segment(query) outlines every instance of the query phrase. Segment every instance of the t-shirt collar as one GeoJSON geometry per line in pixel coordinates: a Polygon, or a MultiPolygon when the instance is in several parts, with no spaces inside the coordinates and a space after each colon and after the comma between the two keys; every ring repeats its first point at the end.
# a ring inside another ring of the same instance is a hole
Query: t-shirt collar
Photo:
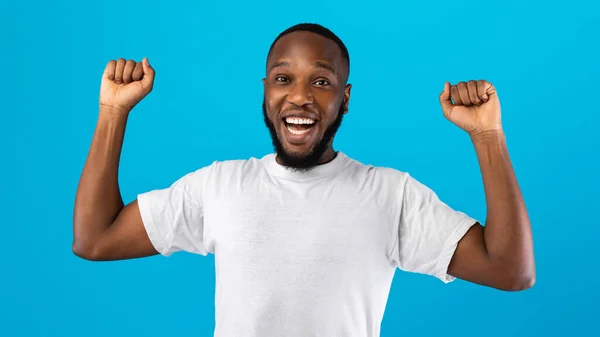
{"type": "Polygon", "coordinates": [[[314,167],[307,171],[298,171],[280,164],[276,160],[276,154],[272,153],[267,155],[263,158],[270,173],[276,176],[293,180],[310,180],[318,178],[333,176],[337,174],[347,161],[348,157],[341,151],[337,151],[334,159],[324,164],[321,164],[314,167]]]}

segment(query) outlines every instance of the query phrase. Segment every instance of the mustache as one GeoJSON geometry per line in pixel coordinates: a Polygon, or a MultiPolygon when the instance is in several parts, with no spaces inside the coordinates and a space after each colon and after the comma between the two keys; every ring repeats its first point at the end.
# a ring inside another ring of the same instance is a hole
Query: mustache
{"type": "MultiPolygon", "coordinates": [[[[298,113],[305,113],[303,112],[311,113],[317,115],[321,115],[314,109],[309,109],[302,107],[294,105],[293,105],[289,107],[280,111],[279,111],[278,115],[281,115],[285,113],[295,112],[298,113]]],[[[263,100],[262,105],[263,110],[266,111],[266,102],[267,101],[263,100]]]]}
{"type": "Polygon", "coordinates": [[[282,114],[290,112],[294,112],[301,113],[306,112],[316,114],[318,114],[318,112],[312,109],[306,109],[301,107],[295,106],[291,106],[291,107],[284,109],[281,112],[280,110],[280,114],[282,114]]]}

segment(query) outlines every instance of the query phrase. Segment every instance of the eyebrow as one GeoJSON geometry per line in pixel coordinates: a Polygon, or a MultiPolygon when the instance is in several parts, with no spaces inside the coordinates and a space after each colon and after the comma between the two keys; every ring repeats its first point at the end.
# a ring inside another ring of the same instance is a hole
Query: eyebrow
{"type": "Polygon", "coordinates": [[[334,68],[330,64],[323,62],[319,61],[315,61],[313,64],[315,67],[324,69],[328,70],[334,74],[336,74],[336,72],[334,68]]]}
{"type": "MultiPolygon", "coordinates": [[[[336,74],[334,67],[329,64],[325,62],[319,61],[315,61],[314,63],[313,61],[313,66],[317,68],[325,69],[333,73],[334,74],[336,74]]],[[[275,68],[280,67],[291,67],[291,63],[286,61],[275,62],[270,68],[269,71],[270,71],[275,68]]]]}
{"type": "Polygon", "coordinates": [[[277,62],[272,65],[269,70],[270,71],[275,68],[280,67],[291,67],[291,64],[289,62],[285,61],[279,61],[281,62],[277,62]]]}

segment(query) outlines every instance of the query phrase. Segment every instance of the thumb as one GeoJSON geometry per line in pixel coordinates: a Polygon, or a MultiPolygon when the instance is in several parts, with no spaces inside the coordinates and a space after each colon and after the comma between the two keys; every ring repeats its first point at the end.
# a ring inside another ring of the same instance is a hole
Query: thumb
{"type": "Polygon", "coordinates": [[[144,76],[143,74],[142,83],[142,85],[145,90],[151,90],[153,85],[155,75],[155,71],[154,70],[149,63],[148,58],[144,58],[142,62],[144,76]]]}
{"type": "Polygon", "coordinates": [[[450,84],[449,82],[445,82],[443,91],[442,92],[439,97],[440,103],[441,106],[444,113],[445,114],[447,114],[452,110],[453,106],[450,94],[450,84]]]}

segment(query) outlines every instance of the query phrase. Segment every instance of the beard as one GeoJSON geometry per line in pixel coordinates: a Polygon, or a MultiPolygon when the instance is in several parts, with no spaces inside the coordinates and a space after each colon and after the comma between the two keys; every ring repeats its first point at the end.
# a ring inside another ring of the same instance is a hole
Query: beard
{"type": "Polygon", "coordinates": [[[281,164],[295,171],[307,171],[319,164],[321,157],[332,143],[333,138],[341,125],[344,114],[344,104],[341,105],[335,120],[328,126],[319,142],[311,147],[308,152],[299,154],[286,151],[277,134],[276,129],[273,123],[269,118],[266,109],[265,101],[263,99],[262,108],[264,121],[270,133],[273,145],[276,152],[277,158],[281,164]]]}

